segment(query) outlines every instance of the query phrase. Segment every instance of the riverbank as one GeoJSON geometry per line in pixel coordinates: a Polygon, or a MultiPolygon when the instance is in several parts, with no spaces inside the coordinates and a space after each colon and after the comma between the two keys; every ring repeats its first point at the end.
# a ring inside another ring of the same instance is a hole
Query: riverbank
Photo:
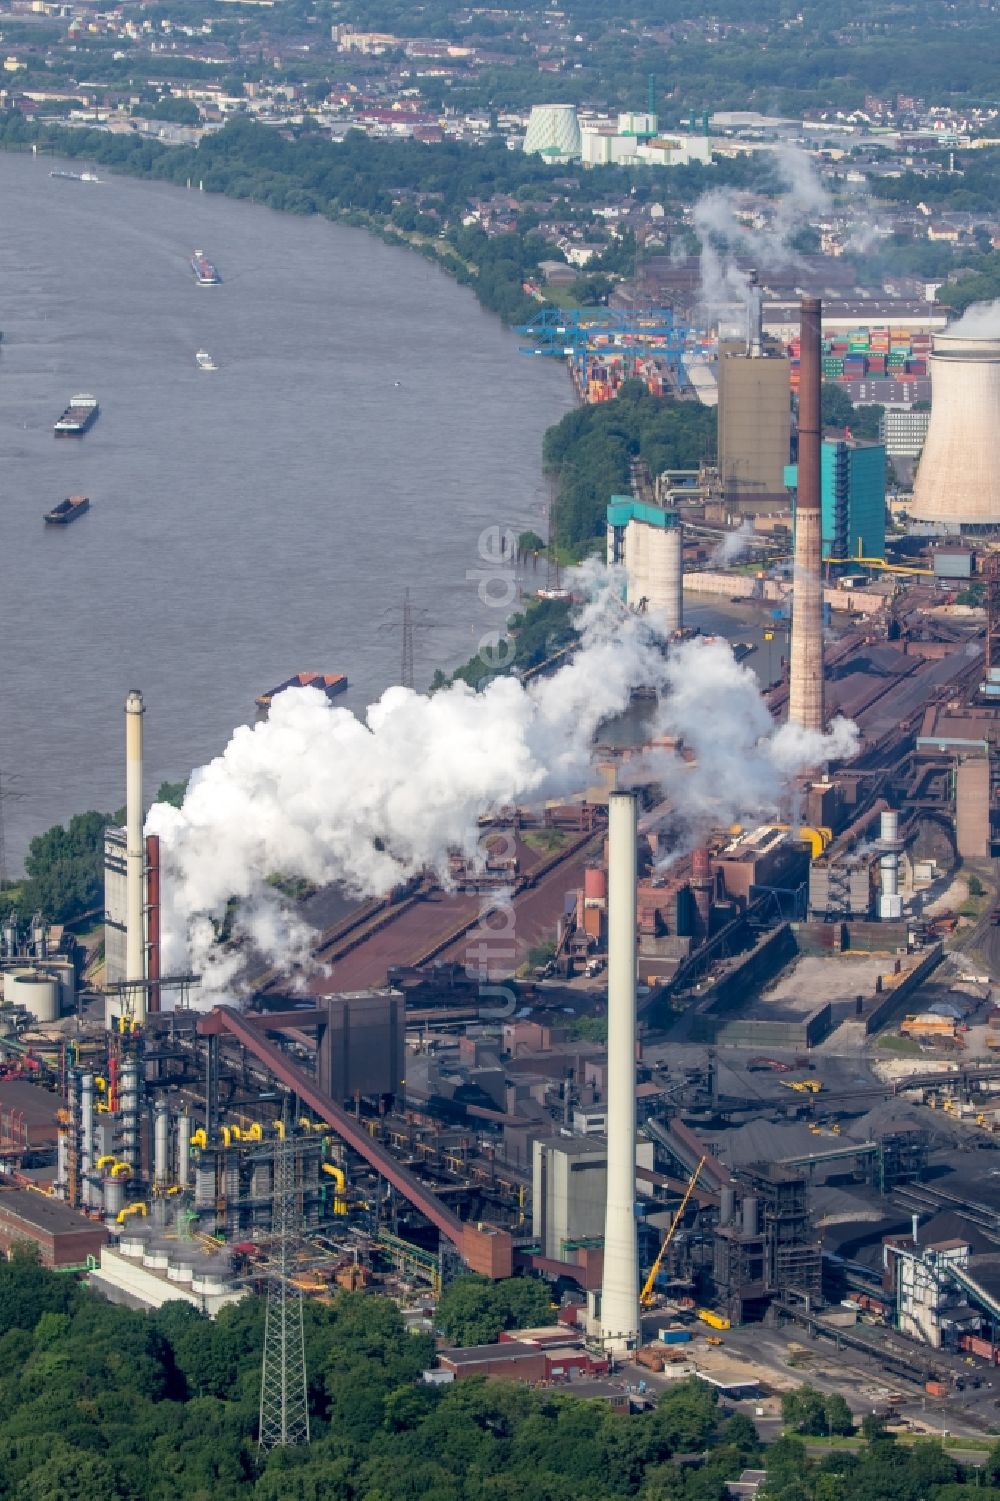
{"type": "Polygon", "coordinates": [[[423,259],[314,215],[268,214],[250,202],[99,171],[100,185],[49,179],[51,159],[0,153],[0,256],[9,273],[0,286],[0,440],[6,485],[0,592],[23,649],[12,653],[0,726],[0,768],[20,779],[4,809],[8,875],[17,872],[32,836],[86,808],[115,809],[123,799],[121,709],[130,685],[145,691],[148,788],[212,759],[253,712],[255,695],[301,670],[346,673],[350,686],[341,702],[359,715],[401,676],[403,591],[410,589],[415,681],[426,685],[436,665],[462,664],[499,621],[478,590],[493,528],[539,528],[545,505],[539,457],[544,430],[572,406],[565,374],[554,362],[522,360],[501,322],[423,259]],[[54,443],[51,425],[74,391],[93,391],[101,402],[101,419],[79,443],[54,443]],[[44,528],[40,517],[60,498],[77,492],[91,497],[90,513],[72,528],[44,528]],[[202,246],[225,278],[219,288],[197,288],[188,263],[194,246],[202,246]],[[207,375],[195,366],[198,348],[210,349],[219,369],[207,375]]]}
{"type": "Polygon", "coordinates": [[[433,262],[460,284],[469,286],[483,307],[511,325],[526,319],[539,305],[523,291],[523,282],[539,275],[539,259],[553,251],[539,237],[515,232],[490,237],[461,221],[479,180],[488,197],[499,173],[522,184],[543,180],[548,169],[527,156],[512,165],[506,147],[496,142],[469,148],[453,142],[429,148],[413,141],[382,142],[352,132],[340,143],[308,135],[292,142],[272,129],[239,116],[195,147],[164,145],[145,136],[27,122],[17,111],[0,114],[0,150],[38,152],[96,163],[116,173],[183,186],[197,185],[208,192],[259,203],[281,212],[320,216],[347,226],[364,229],[389,245],[404,247],[433,262]],[[429,233],[408,232],[393,224],[392,214],[399,196],[427,198],[429,233]]]}

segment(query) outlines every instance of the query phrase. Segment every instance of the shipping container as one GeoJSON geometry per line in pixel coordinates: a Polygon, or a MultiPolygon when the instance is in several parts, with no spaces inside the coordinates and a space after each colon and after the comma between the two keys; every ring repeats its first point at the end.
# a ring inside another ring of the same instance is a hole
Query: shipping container
{"type": "Polygon", "coordinates": [[[660,1340],[665,1344],[677,1344],[690,1341],[691,1337],[691,1332],[687,1329],[676,1327],[670,1327],[668,1328],[660,1328],[659,1335],[660,1340]]]}

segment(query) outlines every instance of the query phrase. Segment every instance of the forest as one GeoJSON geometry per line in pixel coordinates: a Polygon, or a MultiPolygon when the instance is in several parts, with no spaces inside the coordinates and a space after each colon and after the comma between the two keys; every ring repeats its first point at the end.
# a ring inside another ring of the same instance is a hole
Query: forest
{"type": "Polygon", "coordinates": [[[640,381],[627,381],[614,401],[574,409],[546,432],[543,447],[543,462],[556,487],[553,520],[554,540],[558,547],[582,557],[605,532],[607,503],[613,494],[630,493],[630,460],[637,456],[647,461],[653,476],[668,468],[693,468],[714,460],[716,448],[716,412],[714,408],[652,396],[640,381]]]}
{"type": "MultiPolygon", "coordinates": [[[[1000,1501],[1000,1445],[985,1454],[981,1472],[963,1468],[933,1439],[909,1444],[893,1438],[878,1419],[867,1419],[856,1446],[812,1454],[804,1438],[782,1437],[763,1450],[752,1420],[724,1409],[715,1389],[693,1378],[676,1381],[643,1414],[628,1415],[568,1392],[473,1379],[431,1387],[419,1377],[433,1362],[433,1339],[408,1331],[395,1305],[380,1295],[337,1293],[329,1303],[306,1301],[305,1322],[311,1445],[276,1451],[258,1468],[256,1443],[263,1322],[263,1300],[251,1295],[210,1321],[187,1304],[169,1303],[151,1315],[108,1304],[69,1274],[45,1270],[30,1249],[15,1247],[11,1260],[0,1262],[0,1497],[5,1501],[616,1501],[725,1501],[725,1484],[749,1467],[767,1467],[764,1501],[979,1501],[1000,1501]]],[[[464,1321],[489,1291],[516,1317],[537,1310],[540,1289],[489,1290],[464,1277],[444,1316],[464,1321]]],[[[810,1434],[829,1412],[842,1426],[844,1404],[805,1390],[786,1414],[786,1426],[810,1434]]]]}

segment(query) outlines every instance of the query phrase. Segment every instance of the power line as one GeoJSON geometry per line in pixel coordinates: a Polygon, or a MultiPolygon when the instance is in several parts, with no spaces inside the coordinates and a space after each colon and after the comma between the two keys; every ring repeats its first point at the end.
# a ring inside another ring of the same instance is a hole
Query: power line
{"type": "Polygon", "coordinates": [[[6,884],[8,876],[6,853],[6,844],[5,827],[6,823],[5,812],[7,803],[20,800],[24,795],[16,790],[17,774],[0,771],[0,890],[6,884]]]}
{"type": "Polygon", "coordinates": [[[400,682],[402,687],[414,689],[414,627],[409,587],[404,590],[402,633],[401,666],[400,682]]]}

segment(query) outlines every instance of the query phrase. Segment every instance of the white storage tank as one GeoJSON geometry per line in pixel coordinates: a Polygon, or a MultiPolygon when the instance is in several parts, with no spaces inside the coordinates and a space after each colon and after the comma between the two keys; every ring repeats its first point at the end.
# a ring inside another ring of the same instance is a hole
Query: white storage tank
{"type": "Polygon", "coordinates": [[[76,1009],[76,976],[75,967],[71,959],[61,956],[50,956],[46,961],[46,971],[58,979],[60,994],[60,1014],[65,1015],[70,1014],[76,1009]]]}
{"type": "Polygon", "coordinates": [[[51,973],[38,971],[7,972],[5,977],[4,996],[7,1004],[21,1007],[40,1023],[56,1021],[60,1014],[59,999],[60,987],[58,978],[51,973]]]}

